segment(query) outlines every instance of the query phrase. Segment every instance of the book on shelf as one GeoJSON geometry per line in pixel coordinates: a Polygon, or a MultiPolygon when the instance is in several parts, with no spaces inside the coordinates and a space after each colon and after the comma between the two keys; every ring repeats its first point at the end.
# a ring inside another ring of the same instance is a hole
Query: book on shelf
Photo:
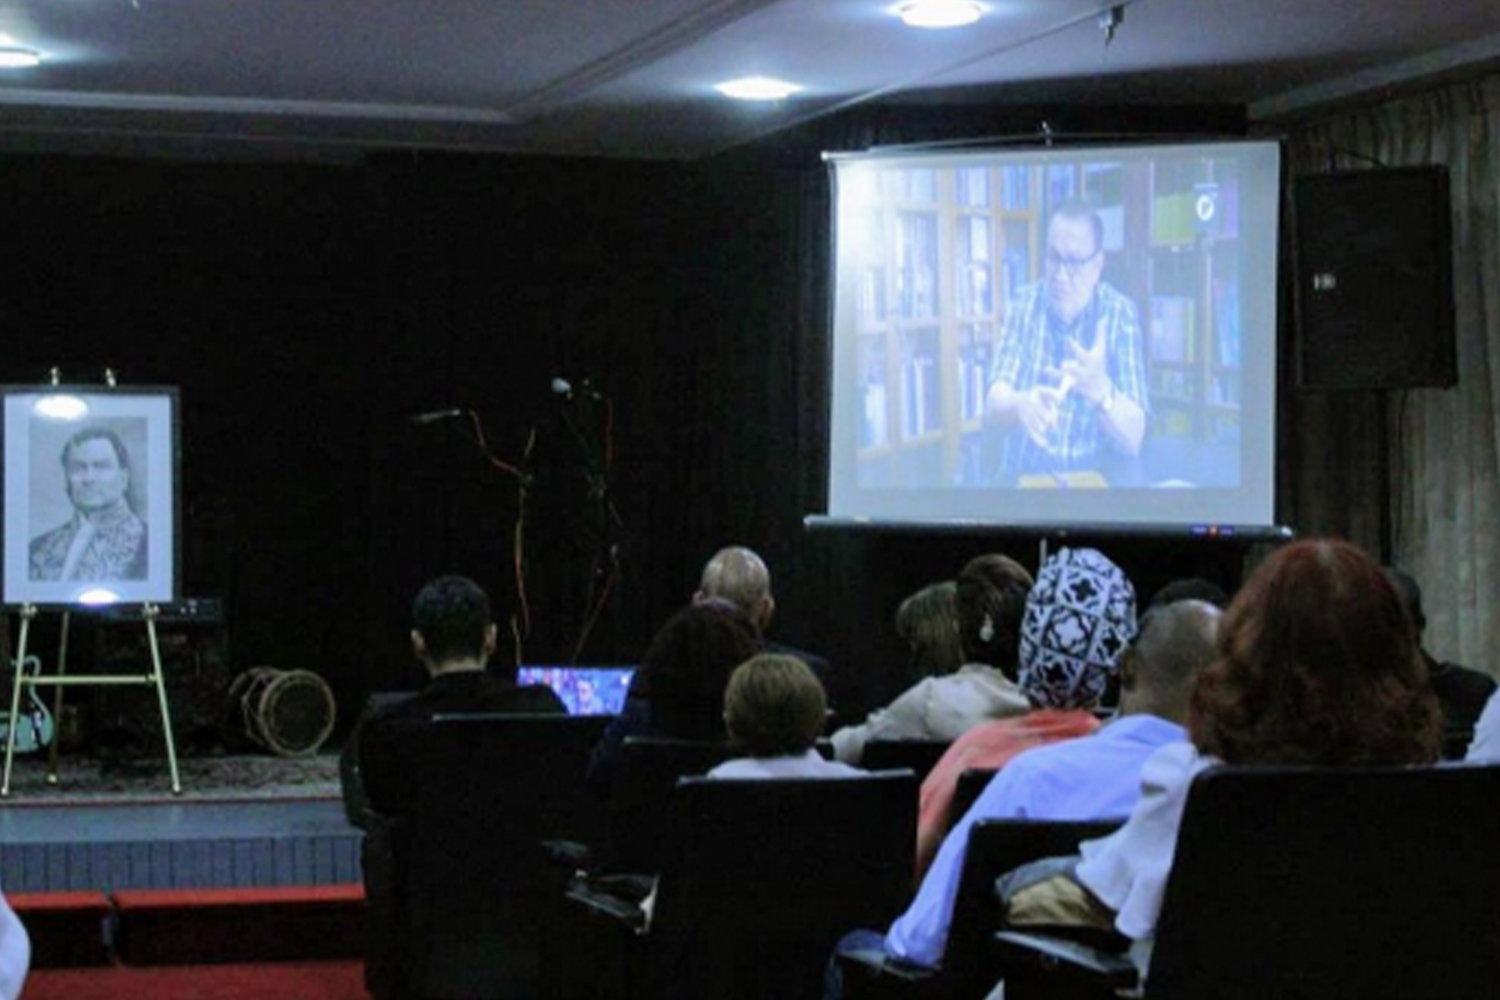
{"type": "Polygon", "coordinates": [[[863,447],[883,447],[888,442],[887,421],[887,396],[885,384],[878,382],[871,382],[866,384],[864,392],[864,409],[861,442],[863,447]]]}
{"type": "Polygon", "coordinates": [[[1185,364],[1195,361],[1194,300],[1186,296],[1153,295],[1150,300],[1151,357],[1154,362],[1185,364]]]}
{"type": "Polygon", "coordinates": [[[985,382],[988,365],[988,353],[986,349],[970,347],[963,350],[959,359],[960,412],[965,421],[976,419],[982,415],[985,395],[985,382]]]}
{"type": "Polygon", "coordinates": [[[1055,205],[1076,196],[1077,186],[1076,167],[1069,164],[1049,166],[1047,173],[1047,189],[1050,204],[1055,205]]]}
{"type": "Polygon", "coordinates": [[[902,369],[903,411],[903,436],[909,439],[919,437],[941,427],[938,412],[939,392],[937,384],[937,368],[935,358],[927,355],[919,355],[912,358],[902,369]]]}
{"type": "Polygon", "coordinates": [[[1152,199],[1152,214],[1151,225],[1152,243],[1158,245],[1174,245],[1191,243],[1195,237],[1194,194],[1189,191],[1175,194],[1158,195],[1152,199]]]}
{"type": "Polygon", "coordinates": [[[1007,166],[1002,169],[1002,208],[1009,211],[1028,210],[1031,206],[1031,202],[1029,168],[1024,166],[1007,166]]]}
{"type": "Polygon", "coordinates": [[[1241,358],[1241,323],[1238,281],[1236,277],[1220,277],[1213,282],[1214,323],[1217,342],[1217,363],[1224,367],[1239,367],[1241,358]]]}

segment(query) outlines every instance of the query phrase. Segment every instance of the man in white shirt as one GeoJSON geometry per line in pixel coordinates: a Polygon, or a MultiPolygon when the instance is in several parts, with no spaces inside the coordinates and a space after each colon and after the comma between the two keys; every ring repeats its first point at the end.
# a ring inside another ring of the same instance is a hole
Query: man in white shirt
{"type": "Polygon", "coordinates": [[[1142,765],[1160,747],[1186,739],[1184,725],[1193,675],[1212,660],[1219,609],[1201,601],[1185,601],[1158,608],[1147,615],[1138,638],[1121,661],[1122,698],[1118,717],[1094,735],[1030,750],[1013,759],[998,773],[965,816],[950,830],[913,903],[884,936],[883,949],[890,955],[918,965],[938,966],[944,953],[971,827],[982,819],[1019,818],[1059,820],[1089,820],[1128,816],[1140,795],[1142,765]]]}

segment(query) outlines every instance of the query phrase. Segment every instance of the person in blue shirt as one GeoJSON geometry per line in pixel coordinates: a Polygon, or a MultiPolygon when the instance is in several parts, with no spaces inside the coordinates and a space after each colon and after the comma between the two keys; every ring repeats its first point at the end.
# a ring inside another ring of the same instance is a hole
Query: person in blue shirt
{"type": "Polygon", "coordinates": [[[1122,694],[1118,717],[1093,735],[1030,750],[1009,761],[946,837],[912,904],[883,937],[870,932],[855,932],[839,943],[841,953],[879,948],[888,956],[915,965],[934,967],[942,962],[971,827],[983,819],[1094,820],[1128,816],[1140,795],[1140,771],[1146,759],[1162,746],[1187,739],[1184,726],[1194,674],[1212,660],[1220,610],[1202,601],[1184,601],[1152,609],[1145,618],[1139,636],[1121,659],[1122,694]]]}

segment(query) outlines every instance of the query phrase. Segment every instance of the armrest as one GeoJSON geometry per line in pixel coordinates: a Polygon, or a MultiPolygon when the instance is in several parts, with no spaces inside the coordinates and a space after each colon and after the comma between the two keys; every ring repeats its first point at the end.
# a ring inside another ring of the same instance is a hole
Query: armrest
{"type": "Polygon", "coordinates": [[[839,953],[836,957],[843,982],[844,1000],[935,1000],[948,994],[941,971],[905,962],[878,950],[858,950],[839,953]]]}
{"type": "Polygon", "coordinates": [[[596,886],[584,879],[576,879],[565,892],[565,897],[595,914],[617,922],[637,934],[645,934],[647,927],[647,918],[638,900],[608,891],[607,887],[596,886]]]}
{"type": "Polygon", "coordinates": [[[1103,986],[1116,990],[1134,990],[1139,984],[1138,970],[1128,956],[1113,953],[1065,939],[1011,931],[1000,931],[994,937],[995,952],[1003,962],[1028,965],[1080,975],[1097,981],[1103,986]]]}
{"type": "Polygon", "coordinates": [[[593,869],[594,857],[592,847],[577,841],[555,839],[541,840],[541,848],[548,861],[554,865],[576,872],[588,872],[593,869]]]}

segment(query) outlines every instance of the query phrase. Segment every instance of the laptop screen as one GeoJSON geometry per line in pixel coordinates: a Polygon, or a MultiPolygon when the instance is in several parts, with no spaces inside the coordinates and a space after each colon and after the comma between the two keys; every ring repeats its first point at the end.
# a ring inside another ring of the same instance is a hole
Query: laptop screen
{"type": "Polygon", "coordinates": [[[635,667],[582,667],[522,666],[517,673],[517,684],[543,684],[552,688],[565,704],[570,715],[618,714],[622,709],[635,667]]]}

